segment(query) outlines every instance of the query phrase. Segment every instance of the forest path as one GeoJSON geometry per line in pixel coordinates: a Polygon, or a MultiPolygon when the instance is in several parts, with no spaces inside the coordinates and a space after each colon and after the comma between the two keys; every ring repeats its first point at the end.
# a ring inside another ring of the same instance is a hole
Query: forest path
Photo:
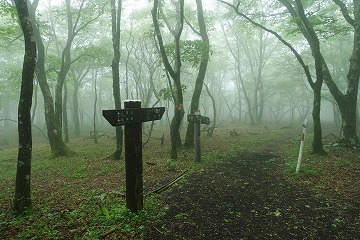
{"type": "Polygon", "coordinates": [[[148,227],[145,233],[144,239],[233,239],[360,239],[360,230],[345,224],[359,214],[359,209],[352,209],[345,206],[339,207],[339,203],[331,202],[303,187],[295,186],[284,177],[283,166],[283,159],[273,154],[268,154],[268,146],[260,152],[239,152],[237,156],[214,165],[205,165],[203,170],[190,175],[181,187],[173,189],[169,192],[163,193],[161,200],[168,209],[162,221],[148,227]]]}

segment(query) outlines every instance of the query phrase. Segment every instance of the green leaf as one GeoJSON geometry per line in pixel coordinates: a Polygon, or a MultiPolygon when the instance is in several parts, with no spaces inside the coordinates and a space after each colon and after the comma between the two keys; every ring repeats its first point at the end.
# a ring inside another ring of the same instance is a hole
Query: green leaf
{"type": "Polygon", "coordinates": [[[280,209],[278,209],[274,212],[273,213],[274,216],[278,217],[282,214],[281,213],[280,209]]]}
{"type": "Polygon", "coordinates": [[[102,205],[101,204],[99,211],[100,209],[100,213],[104,216],[105,216],[106,219],[109,219],[110,217],[109,213],[107,209],[107,208],[102,205]]]}
{"type": "Polygon", "coordinates": [[[100,195],[100,199],[103,203],[105,197],[106,197],[107,194],[105,193],[103,193],[100,195]]]}
{"type": "Polygon", "coordinates": [[[17,12],[15,6],[14,6],[10,4],[6,1],[4,0],[0,0],[0,16],[11,16],[11,18],[16,18],[17,16],[17,12]]]}

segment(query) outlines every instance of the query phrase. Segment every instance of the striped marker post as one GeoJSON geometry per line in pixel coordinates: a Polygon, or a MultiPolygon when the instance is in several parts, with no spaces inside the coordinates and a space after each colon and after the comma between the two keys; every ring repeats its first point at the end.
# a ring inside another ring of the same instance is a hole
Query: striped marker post
{"type": "Polygon", "coordinates": [[[302,124],[303,128],[301,139],[301,141],[299,153],[298,160],[295,173],[298,173],[299,172],[302,160],[303,151],[304,147],[305,138],[307,125],[308,123],[307,119],[305,119],[303,125],[302,124]]]}

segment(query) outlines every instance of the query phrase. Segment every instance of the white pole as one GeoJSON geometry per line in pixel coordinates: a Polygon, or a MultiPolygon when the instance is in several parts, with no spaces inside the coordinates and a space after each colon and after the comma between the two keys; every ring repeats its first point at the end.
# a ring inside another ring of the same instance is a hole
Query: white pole
{"type": "Polygon", "coordinates": [[[295,173],[298,173],[300,169],[302,158],[304,146],[305,138],[307,123],[308,123],[307,119],[305,119],[303,125],[302,124],[303,128],[300,147],[299,153],[298,160],[295,173]]]}

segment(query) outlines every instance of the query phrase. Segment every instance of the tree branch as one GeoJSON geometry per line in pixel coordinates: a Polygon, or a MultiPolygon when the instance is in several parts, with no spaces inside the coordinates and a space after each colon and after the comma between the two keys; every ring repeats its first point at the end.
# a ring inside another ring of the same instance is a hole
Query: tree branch
{"type": "Polygon", "coordinates": [[[171,76],[172,78],[176,78],[176,76],[175,72],[172,67],[167,56],[166,51],[164,45],[163,39],[160,30],[160,28],[158,20],[158,0],[154,0],[154,3],[152,11],[152,17],[154,25],[155,31],[159,45],[159,48],[161,55],[165,68],[171,76]]]}
{"type": "Polygon", "coordinates": [[[291,44],[284,39],[276,32],[254,21],[244,14],[239,11],[239,3],[235,6],[222,0],[217,0],[220,2],[227,5],[232,8],[234,9],[234,10],[237,14],[245,19],[255,26],[261,28],[266,31],[272,34],[286,46],[288,47],[295,56],[298,61],[302,67],[306,75],[308,83],[309,83],[312,88],[314,87],[314,83],[311,76],[309,69],[310,68],[306,65],[301,56],[291,44]]]}
{"type": "Polygon", "coordinates": [[[340,0],[333,0],[334,3],[339,6],[342,13],[345,19],[348,23],[354,27],[355,27],[355,21],[349,14],[349,12],[345,4],[340,0]]]}

